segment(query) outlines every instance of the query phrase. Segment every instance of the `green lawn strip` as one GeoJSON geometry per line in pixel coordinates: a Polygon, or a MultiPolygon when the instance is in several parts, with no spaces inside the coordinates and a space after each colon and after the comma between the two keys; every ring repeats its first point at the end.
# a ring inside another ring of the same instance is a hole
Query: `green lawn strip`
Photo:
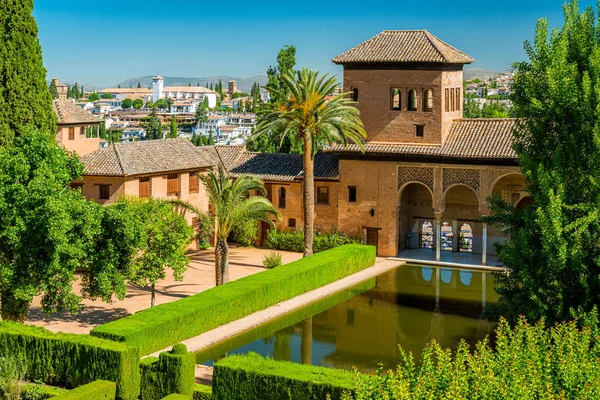
{"type": "Polygon", "coordinates": [[[193,400],[212,400],[212,389],[210,386],[199,384],[194,384],[193,400]]]}
{"type": "Polygon", "coordinates": [[[371,246],[355,245],[345,245],[271,270],[249,276],[177,301],[164,304],[141,311],[133,315],[97,327],[92,330],[92,335],[126,343],[130,345],[140,347],[142,354],[147,354],[186,339],[190,338],[281,302],[336,281],[373,265],[375,261],[375,248],[371,246]]]}
{"type": "Polygon", "coordinates": [[[114,400],[116,395],[116,383],[102,380],[98,380],[93,382],[65,392],[51,398],[51,400],[114,400]]]}

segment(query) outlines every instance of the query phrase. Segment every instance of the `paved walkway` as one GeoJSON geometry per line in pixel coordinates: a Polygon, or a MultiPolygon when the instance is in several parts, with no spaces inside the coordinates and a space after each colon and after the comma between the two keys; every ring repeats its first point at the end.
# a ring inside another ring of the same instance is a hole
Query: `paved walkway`
{"type": "MultiPolygon", "coordinates": [[[[448,263],[468,265],[481,266],[481,254],[476,254],[465,252],[461,252],[441,251],[441,261],[448,263]]],[[[410,249],[406,250],[401,250],[396,258],[400,259],[420,261],[435,261],[435,257],[436,255],[435,250],[429,249],[410,249]]],[[[496,256],[487,255],[487,266],[503,266],[496,256]]]]}
{"type": "MultiPolygon", "coordinates": [[[[40,310],[40,298],[35,298],[25,323],[41,326],[55,332],[62,332],[86,334],[90,332],[93,327],[121,318],[150,307],[150,289],[130,285],[125,299],[109,304],[100,301],[82,300],[83,310],[76,316],[69,313],[55,313],[47,317],[40,310]]],[[[214,263],[214,254],[212,249],[208,250],[190,252],[190,266],[185,273],[183,282],[176,282],[169,273],[167,279],[156,284],[156,305],[171,302],[200,292],[213,287],[215,282],[214,263]]],[[[230,255],[230,279],[234,280],[263,271],[262,260],[272,250],[252,248],[231,248],[230,255]]],[[[284,264],[300,259],[303,254],[280,251],[284,264]]],[[[75,285],[75,292],[79,293],[80,288],[78,280],[75,285]]]]}

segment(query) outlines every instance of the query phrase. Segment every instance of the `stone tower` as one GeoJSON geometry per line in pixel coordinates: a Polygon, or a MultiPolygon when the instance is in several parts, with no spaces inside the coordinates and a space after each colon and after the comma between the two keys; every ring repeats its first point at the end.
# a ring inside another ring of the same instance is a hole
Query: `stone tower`
{"type": "Polygon", "coordinates": [[[229,98],[232,98],[233,94],[237,92],[238,91],[237,86],[237,81],[233,80],[230,80],[228,83],[228,92],[229,98]]]}
{"type": "Polygon", "coordinates": [[[59,82],[57,78],[53,78],[52,81],[56,87],[58,95],[58,100],[63,100],[67,99],[68,92],[69,88],[68,85],[59,82]]]}
{"type": "Polygon", "coordinates": [[[475,61],[470,56],[444,42],[425,30],[412,31],[385,31],[334,58],[333,62],[344,66],[344,90],[351,93],[361,114],[368,136],[367,140],[373,142],[438,144],[442,143],[452,120],[462,118],[463,98],[463,65],[475,61]]]}
{"type": "Polygon", "coordinates": [[[152,79],[153,98],[153,102],[155,103],[162,98],[164,85],[164,78],[159,75],[155,75],[152,79]]]}

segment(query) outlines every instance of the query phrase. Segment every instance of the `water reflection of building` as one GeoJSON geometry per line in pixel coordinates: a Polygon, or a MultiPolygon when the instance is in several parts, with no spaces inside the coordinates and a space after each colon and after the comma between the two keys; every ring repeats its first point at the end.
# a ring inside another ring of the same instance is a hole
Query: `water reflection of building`
{"type": "Polygon", "coordinates": [[[425,344],[434,339],[444,347],[455,347],[461,338],[473,344],[489,333],[490,323],[478,319],[486,302],[495,300],[491,279],[478,272],[422,267],[405,267],[379,277],[375,288],[312,318],[314,339],[320,336],[325,340],[334,336],[336,351],[323,357],[323,365],[349,369],[355,366],[367,372],[373,372],[377,367],[377,363],[382,362],[386,367],[393,368],[400,360],[399,346],[413,354],[418,360],[425,344]],[[330,331],[330,335],[323,335],[323,331],[330,331]]]}

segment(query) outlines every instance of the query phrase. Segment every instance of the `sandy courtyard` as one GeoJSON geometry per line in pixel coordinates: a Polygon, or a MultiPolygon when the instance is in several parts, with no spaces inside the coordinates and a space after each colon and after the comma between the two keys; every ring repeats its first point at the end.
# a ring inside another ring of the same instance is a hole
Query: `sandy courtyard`
{"type": "MultiPolygon", "coordinates": [[[[29,310],[26,323],[41,326],[55,332],[89,333],[92,328],[107,322],[127,316],[150,306],[150,287],[143,288],[135,286],[130,286],[125,299],[108,304],[98,300],[94,301],[86,300],[82,301],[83,308],[77,316],[69,313],[55,313],[47,317],[40,310],[40,299],[36,298],[29,310]]],[[[215,282],[214,263],[214,254],[212,249],[190,252],[190,265],[185,273],[183,282],[175,282],[169,272],[166,279],[157,283],[156,288],[156,305],[171,302],[200,292],[213,287],[215,282]]],[[[263,271],[262,261],[264,256],[273,250],[250,248],[232,248],[230,250],[230,279],[234,280],[263,271]]],[[[300,259],[303,254],[279,251],[283,257],[283,263],[288,263],[300,259]]]]}

